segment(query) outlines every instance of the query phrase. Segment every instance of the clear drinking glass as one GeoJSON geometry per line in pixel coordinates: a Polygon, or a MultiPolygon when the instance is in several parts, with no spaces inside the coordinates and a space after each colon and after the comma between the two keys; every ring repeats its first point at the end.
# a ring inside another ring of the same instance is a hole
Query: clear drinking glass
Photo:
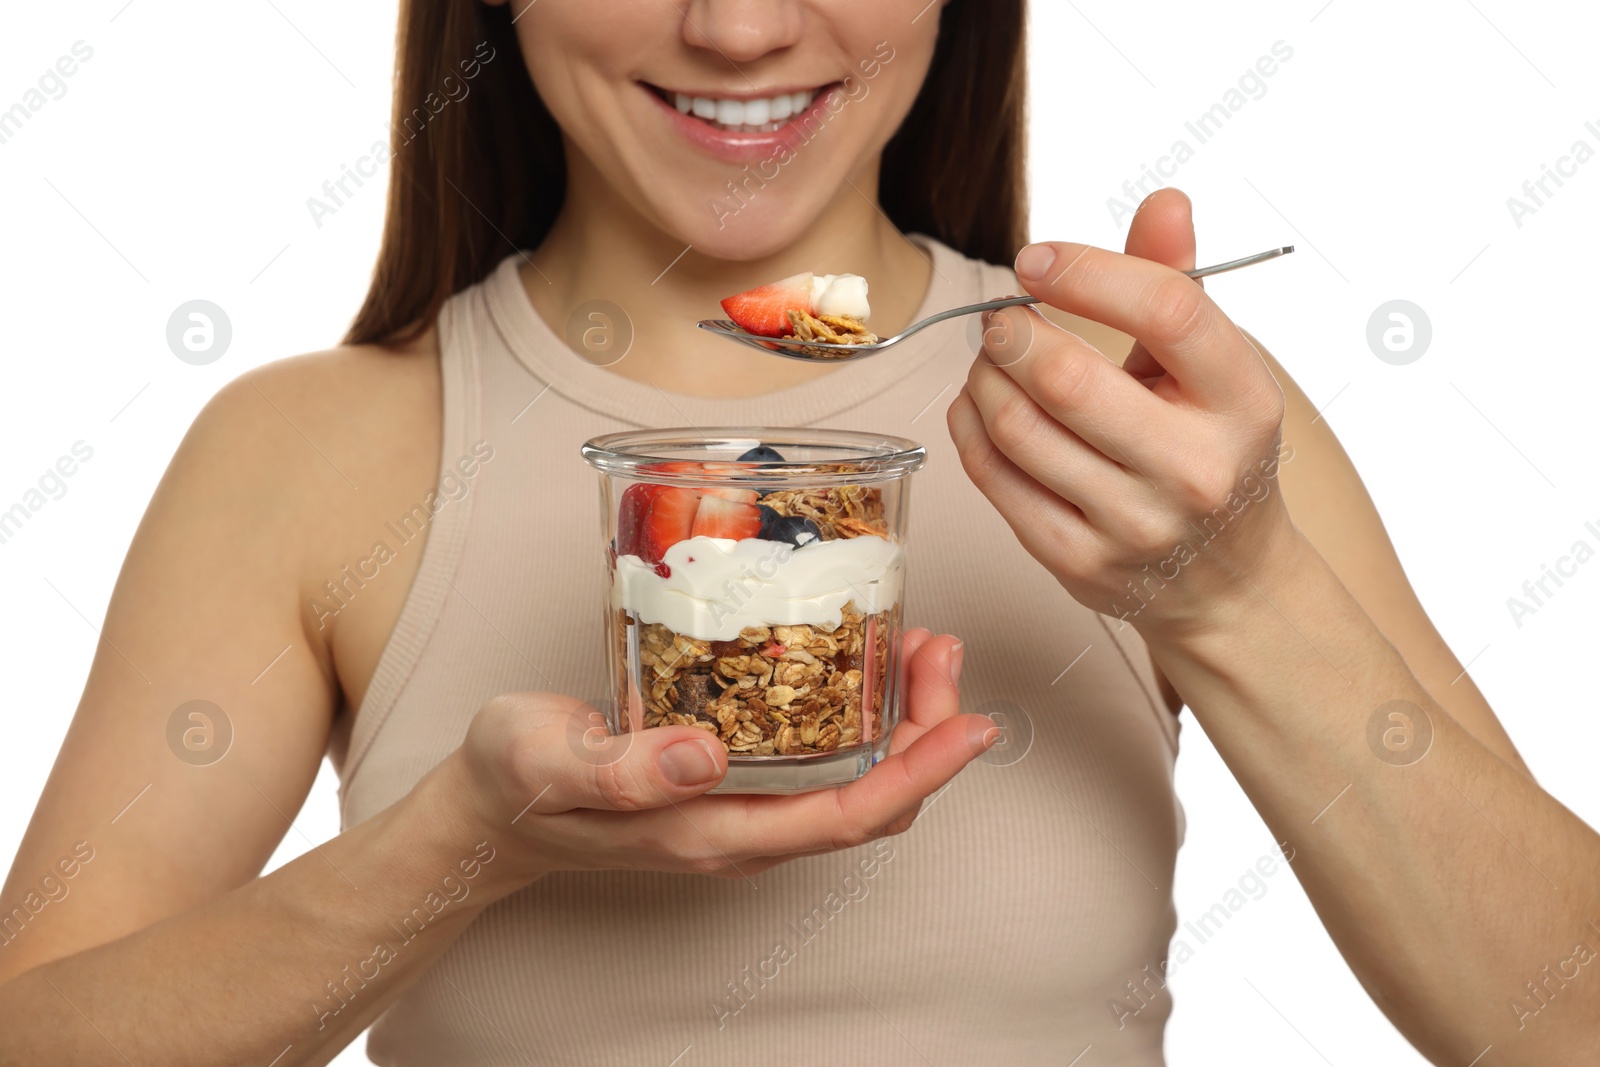
{"type": "Polygon", "coordinates": [[[600,474],[607,644],[612,686],[607,726],[614,735],[663,725],[695,725],[720,740],[729,752],[729,774],[712,792],[793,793],[855,781],[884,756],[899,713],[899,639],[905,575],[909,476],[926,461],[923,446],[902,438],[848,431],[783,428],[715,428],[633,431],[596,437],[582,447],[583,456],[600,474]]]}

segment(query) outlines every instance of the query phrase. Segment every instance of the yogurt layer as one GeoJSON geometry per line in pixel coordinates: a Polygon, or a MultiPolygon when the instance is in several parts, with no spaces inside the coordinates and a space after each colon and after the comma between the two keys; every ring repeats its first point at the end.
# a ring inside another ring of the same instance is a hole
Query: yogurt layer
{"type": "Polygon", "coordinates": [[[862,276],[851,274],[837,275],[815,275],[812,282],[811,303],[817,315],[849,316],[865,323],[870,317],[867,282],[862,276]]]}
{"type": "Polygon", "coordinates": [[[624,609],[640,622],[661,624],[676,633],[700,640],[733,640],[744,627],[805,624],[831,630],[841,624],[843,604],[852,600],[858,610],[872,614],[892,608],[900,600],[904,571],[904,549],[898,543],[872,536],[816,542],[797,548],[789,544],[750,538],[740,540],[695,536],[668,547],[663,560],[672,573],[665,578],[637,555],[619,555],[616,561],[612,605],[624,609]]]}

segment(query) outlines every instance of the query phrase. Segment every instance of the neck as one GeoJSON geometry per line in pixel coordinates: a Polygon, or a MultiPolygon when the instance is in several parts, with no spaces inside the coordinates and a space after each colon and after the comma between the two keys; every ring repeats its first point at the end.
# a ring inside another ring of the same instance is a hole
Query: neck
{"type": "Polygon", "coordinates": [[[928,259],[896,230],[877,206],[877,161],[845,185],[800,239],[771,256],[751,261],[720,260],[697,253],[632,209],[569,143],[569,194],[548,237],[521,267],[523,283],[536,310],[557,336],[569,337],[568,322],[589,301],[606,301],[625,311],[634,332],[626,357],[612,364],[610,354],[589,357],[619,375],[673,392],[704,397],[748,397],[805,383],[840,369],[839,365],[805,363],[771,357],[708,335],[694,327],[699,319],[721,317],[720,299],[760,284],[807,270],[863,274],[871,285],[874,330],[885,337],[908,325],[922,302],[932,273],[928,259]]]}

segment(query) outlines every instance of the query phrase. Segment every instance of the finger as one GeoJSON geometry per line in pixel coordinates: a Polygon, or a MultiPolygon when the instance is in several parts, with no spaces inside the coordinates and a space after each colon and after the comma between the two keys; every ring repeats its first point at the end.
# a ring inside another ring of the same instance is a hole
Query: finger
{"type": "MultiPolygon", "coordinates": [[[[1168,266],[1180,271],[1193,270],[1196,265],[1196,245],[1191,202],[1187,195],[1173,187],[1155,191],[1142,202],[1132,221],[1125,245],[1126,254],[1168,266]]],[[[1124,370],[1135,378],[1151,378],[1163,374],[1160,364],[1141,343],[1136,342],[1123,364],[1124,370]]]]}
{"type": "Polygon", "coordinates": [[[950,635],[933,636],[926,631],[920,632],[927,636],[913,644],[902,643],[901,653],[904,670],[902,677],[903,714],[891,737],[890,753],[902,751],[938,723],[959,713],[959,691],[957,683],[964,651],[960,640],[950,635]]]}
{"type": "Polygon", "coordinates": [[[1196,265],[1196,243],[1192,213],[1192,203],[1187,195],[1180,190],[1171,187],[1158,190],[1144,200],[1133,218],[1125,244],[1125,254],[1165,265],[1180,271],[1193,270],[1196,265]]]}
{"type": "Polygon", "coordinates": [[[1054,306],[1110,326],[1136,338],[1195,403],[1216,410],[1250,409],[1266,400],[1269,388],[1275,387],[1267,368],[1243,335],[1195,281],[1168,266],[1080,244],[1050,242],[1028,246],[1019,253],[1016,266],[1019,278],[1028,291],[1054,306]]]}
{"type": "Polygon", "coordinates": [[[889,755],[860,779],[840,787],[790,796],[724,795],[696,797],[667,809],[620,814],[608,811],[573,811],[548,819],[546,834],[556,852],[594,850],[597,840],[622,855],[675,856],[685,870],[747,869],[750,863],[782,856],[836,852],[880,837],[997,740],[1001,729],[984,715],[957,715],[936,725],[903,752],[889,755]]]}
{"type": "MultiPolygon", "coordinates": [[[[1111,460],[1134,468],[1149,465],[1169,450],[1158,438],[1158,431],[1170,425],[1171,405],[1161,400],[1088,342],[1050,321],[1032,308],[1020,307],[996,312],[987,317],[1010,325],[985,330],[985,336],[1026,337],[1026,350],[1020,355],[1013,349],[1003,358],[978,358],[969,374],[969,384],[975,385],[983,368],[995,369],[1010,378],[1055,422],[1060,423],[1111,460]]],[[[986,341],[984,357],[991,354],[986,341]]],[[[995,439],[1010,454],[1004,441],[995,439]]]]}
{"type": "MultiPolygon", "coordinates": [[[[968,379],[967,392],[979,412],[989,439],[1017,466],[1053,492],[1074,504],[1096,525],[1106,526],[1108,518],[1101,505],[1120,498],[1127,490],[1128,473],[1102,450],[1107,447],[1121,453],[1114,443],[1093,447],[1071,428],[1038,404],[1013,376],[979,361],[975,362],[968,379]]],[[[1149,403],[1162,403],[1109,364],[1110,372],[1123,376],[1129,387],[1142,394],[1149,403]]]]}
{"type": "Polygon", "coordinates": [[[965,385],[947,411],[947,422],[964,469],[977,488],[991,501],[1024,546],[1042,561],[1089,551],[1098,546],[1098,537],[1091,522],[1075,504],[1049,491],[1001,452],[989,438],[979,411],[965,385]]]}
{"type": "Polygon", "coordinates": [[[686,726],[663,726],[616,735],[607,733],[600,712],[575,700],[568,706],[545,704],[532,712],[512,737],[509,758],[518,781],[529,797],[530,804],[518,817],[583,809],[630,811],[663,806],[694,797],[719,782],[727,770],[726,748],[705,730],[686,726]]]}

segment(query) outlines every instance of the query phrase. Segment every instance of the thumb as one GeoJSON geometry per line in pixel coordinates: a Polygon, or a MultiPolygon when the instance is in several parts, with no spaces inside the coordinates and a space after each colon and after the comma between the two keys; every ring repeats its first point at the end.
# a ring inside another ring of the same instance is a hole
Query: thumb
{"type": "MultiPolygon", "coordinates": [[[[1192,203],[1186,194],[1175,188],[1164,188],[1153,193],[1142,202],[1132,221],[1125,245],[1126,254],[1184,271],[1193,270],[1196,265],[1196,240],[1193,224],[1192,203]]],[[[1135,378],[1146,379],[1162,375],[1165,371],[1140,342],[1136,342],[1124,364],[1124,369],[1135,378]]]]}
{"type": "Polygon", "coordinates": [[[1175,188],[1164,188],[1153,193],[1142,202],[1132,221],[1125,245],[1125,254],[1156,262],[1185,272],[1196,267],[1196,242],[1193,224],[1192,203],[1185,193],[1175,188]]]}
{"type": "Polygon", "coordinates": [[[722,779],[727,769],[727,751],[719,739],[704,729],[686,726],[663,726],[610,735],[599,710],[576,701],[549,702],[525,717],[510,739],[509,763],[513,770],[514,788],[531,802],[525,814],[548,814],[579,809],[630,811],[666,806],[703,793],[722,779]]]}

